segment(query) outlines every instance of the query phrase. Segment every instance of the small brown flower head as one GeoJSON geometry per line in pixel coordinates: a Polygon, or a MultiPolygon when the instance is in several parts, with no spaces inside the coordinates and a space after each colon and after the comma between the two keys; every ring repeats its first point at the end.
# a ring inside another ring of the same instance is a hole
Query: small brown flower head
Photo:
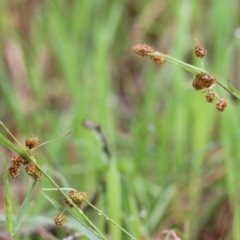
{"type": "Polygon", "coordinates": [[[19,176],[20,172],[20,167],[16,165],[14,165],[14,164],[10,166],[8,170],[11,177],[13,178],[17,178],[19,176]]]}
{"type": "Polygon", "coordinates": [[[154,62],[158,64],[163,64],[164,60],[164,58],[163,57],[155,56],[150,56],[150,59],[154,62]]]}
{"type": "Polygon", "coordinates": [[[208,102],[212,103],[215,99],[215,93],[213,92],[208,92],[205,97],[206,97],[207,102],[208,102]]]}
{"type": "Polygon", "coordinates": [[[26,143],[25,143],[27,148],[31,149],[39,145],[40,141],[38,137],[31,137],[26,139],[26,143]]]}
{"type": "MultiPolygon", "coordinates": [[[[87,198],[87,194],[84,192],[80,192],[73,190],[69,192],[68,196],[74,203],[75,204],[80,208],[82,205],[84,199],[87,198]]],[[[65,205],[70,207],[74,207],[73,206],[65,197],[64,201],[65,205]]]]}
{"type": "Polygon", "coordinates": [[[13,164],[14,165],[18,166],[19,168],[22,163],[23,165],[25,161],[24,160],[21,156],[15,156],[11,158],[11,160],[13,164]]]}
{"type": "Polygon", "coordinates": [[[155,51],[154,48],[146,44],[138,44],[132,47],[132,51],[136,54],[137,54],[141,56],[147,56],[148,53],[151,53],[155,51]]]}
{"type": "Polygon", "coordinates": [[[195,50],[195,56],[201,58],[203,58],[207,53],[207,52],[204,48],[200,41],[197,39],[195,39],[197,44],[196,43],[195,50]]]}
{"type": "Polygon", "coordinates": [[[216,82],[216,78],[215,78],[212,76],[208,74],[204,73],[198,73],[195,78],[192,84],[193,87],[197,90],[206,89],[204,88],[208,89],[214,86],[216,82]]]}
{"type": "Polygon", "coordinates": [[[58,226],[62,226],[65,222],[66,221],[66,217],[62,214],[58,214],[58,215],[54,217],[55,224],[58,226]]]}
{"type": "Polygon", "coordinates": [[[30,162],[25,168],[26,171],[28,175],[29,175],[35,180],[41,179],[40,178],[42,173],[40,169],[38,169],[36,165],[34,163],[30,162]]]}
{"type": "Polygon", "coordinates": [[[216,107],[218,111],[222,112],[226,109],[227,105],[227,101],[226,100],[222,98],[223,99],[219,99],[216,104],[216,107]]]}

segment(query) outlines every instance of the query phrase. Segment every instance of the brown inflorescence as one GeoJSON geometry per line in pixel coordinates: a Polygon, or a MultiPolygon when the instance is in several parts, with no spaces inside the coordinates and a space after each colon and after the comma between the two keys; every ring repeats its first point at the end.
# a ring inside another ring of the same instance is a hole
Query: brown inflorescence
{"type": "Polygon", "coordinates": [[[25,144],[27,148],[31,149],[39,145],[40,141],[38,137],[29,137],[31,138],[27,138],[25,144]]]}
{"type": "Polygon", "coordinates": [[[66,221],[66,217],[62,214],[58,214],[58,215],[54,217],[55,224],[58,226],[62,226],[65,222],[66,221]]]}
{"type": "Polygon", "coordinates": [[[21,156],[17,155],[19,156],[15,156],[11,158],[12,164],[18,166],[19,168],[22,163],[23,165],[25,161],[21,156]]]}
{"type": "Polygon", "coordinates": [[[155,51],[156,50],[152,47],[146,44],[136,44],[138,45],[134,45],[132,48],[132,51],[137,54],[141,56],[147,56],[148,53],[151,53],[155,51]]]}
{"type": "Polygon", "coordinates": [[[193,87],[197,90],[206,89],[210,88],[214,86],[216,82],[216,78],[215,78],[212,76],[206,73],[198,73],[195,78],[192,84],[193,87]]]}
{"type": "Polygon", "coordinates": [[[223,99],[219,99],[216,104],[216,107],[218,111],[222,112],[226,109],[227,105],[227,101],[226,100],[222,98],[223,99]]]}
{"type": "Polygon", "coordinates": [[[26,171],[29,176],[30,176],[35,180],[36,180],[40,179],[42,172],[34,163],[30,162],[25,168],[26,171]]]}
{"type": "MultiPolygon", "coordinates": [[[[68,196],[72,201],[75,204],[80,208],[81,207],[84,200],[85,199],[87,198],[87,194],[84,192],[79,192],[75,190],[73,190],[69,192],[68,196]]],[[[64,201],[65,205],[69,207],[73,207],[73,206],[65,197],[64,201]]]]}
{"type": "Polygon", "coordinates": [[[195,47],[195,56],[201,58],[205,57],[207,53],[207,52],[204,48],[200,41],[197,39],[195,39],[197,44],[195,47]]]}
{"type": "Polygon", "coordinates": [[[20,167],[16,165],[12,164],[14,165],[11,165],[8,169],[9,173],[12,178],[17,178],[19,176],[20,172],[20,167]]]}
{"type": "Polygon", "coordinates": [[[206,97],[207,102],[208,102],[212,103],[215,99],[215,93],[213,92],[208,92],[205,97],[206,97]]]}
{"type": "Polygon", "coordinates": [[[158,64],[163,64],[164,62],[164,58],[159,56],[150,56],[150,59],[154,62],[158,64]]]}

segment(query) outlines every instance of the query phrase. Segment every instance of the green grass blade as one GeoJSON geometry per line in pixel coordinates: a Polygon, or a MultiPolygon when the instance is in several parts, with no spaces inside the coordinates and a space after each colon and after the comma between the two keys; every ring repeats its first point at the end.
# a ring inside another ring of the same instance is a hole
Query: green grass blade
{"type": "Polygon", "coordinates": [[[151,215],[149,217],[148,224],[149,222],[149,227],[152,230],[156,229],[164,214],[166,209],[170,202],[171,201],[172,201],[176,193],[176,188],[172,185],[170,185],[163,191],[159,197],[155,206],[152,211],[151,215]]]}
{"type": "MultiPolygon", "coordinates": [[[[77,226],[79,230],[85,234],[89,239],[94,240],[101,240],[102,238],[95,233],[94,230],[91,229],[87,226],[78,218],[74,216],[74,215],[67,211],[65,211],[64,214],[67,218],[77,226]]],[[[43,196],[60,212],[63,212],[65,208],[53,199],[49,197],[45,194],[42,191],[43,196]]]]}
{"type": "Polygon", "coordinates": [[[4,185],[5,205],[5,212],[8,226],[8,230],[10,235],[13,236],[13,227],[12,212],[11,201],[9,185],[8,176],[8,170],[6,165],[6,161],[4,159],[4,173],[3,177],[4,185]]]}
{"type": "Polygon", "coordinates": [[[14,235],[16,232],[19,228],[27,211],[29,207],[32,196],[36,185],[37,181],[34,181],[25,199],[24,200],[24,201],[16,218],[14,226],[14,235]]]}
{"type": "MultiPolygon", "coordinates": [[[[110,164],[107,174],[107,181],[106,179],[107,187],[107,192],[108,202],[109,210],[108,208],[109,213],[109,217],[115,222],[120,225],[121,225],[121,192],[120,179],[119,175],[115,161],[111,161],[110,164]]],[[[110,225],[111,232],[113,240],[114,239],[121,239],[121,230],[115,226],[114,225],[110,225]]]]}

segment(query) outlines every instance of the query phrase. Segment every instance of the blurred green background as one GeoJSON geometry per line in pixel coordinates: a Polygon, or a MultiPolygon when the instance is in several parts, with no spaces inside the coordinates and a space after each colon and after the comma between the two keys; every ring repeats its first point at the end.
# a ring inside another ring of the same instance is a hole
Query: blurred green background
{"type": "MultiPolygon", "coordinates": [[[[177,66],[167,63],[161,66],[133,54],[130,47],[138,43],[148,43],[160,51],[200,67],[202,62],[194,57],[195,38],[199,39],[208,51],[203,67],[226,86],[228,78],[239,89],[240,57],[240,2],[236,0],[209,1],[183,0],[178,1],[112,0],[67,0],[37,0],[0,0],[0,119],[23,145],[26,137],[37,136],[44,142],[59,137],[76,128],[73,134],[38,149],[39,164],[63,187],[70,187],[87,192],[90,201],[96,195],[93,204],[133,235],[137,239],[164,239],[160,233],[166,229],[174,229],[182,239],[192,240],[225,239],[240,239],[240,156],[239,147],[240,133],[239,102],[217,86],[219,97],[228,99],[228,107],[224,113],[218,112],[213,104],[207,103],[203,94],[192,89],[193,76],[177,66]],[[83,126],[82,120],[87,120],[99,125],[106,138],[111,156],[107,158],[94,131],[83,126]]],[[[62,239],[76,232],[70,224],[60,229],[54,228],[53,217],[59,213],[42,196],[40,192],[36,192],[26,218],[15,239],[62,239]]],[[[85,206],[85,213],[110,240],[130,239],[120,229],[111,224],[94,210],[85,206]]],[[[16,215],[32,181],[22,170],[20,178],[11,181],[13,208],[16,215]]],[[[7,229],[3,219],[4,213],[3,188],[1,183],[0,199],[1,229],[3,240],[7,229]]],[[[13,154],[1,146],[1,159],[9,159],[13,154]]],[[[62,203],[62,196],[54,191],[50,196],[62,203]]],[[[41,181],[41,187],[52,187],[44,177],[41,181]]],[[[87,239],[80,235],[73,239],[87,239]]]]}

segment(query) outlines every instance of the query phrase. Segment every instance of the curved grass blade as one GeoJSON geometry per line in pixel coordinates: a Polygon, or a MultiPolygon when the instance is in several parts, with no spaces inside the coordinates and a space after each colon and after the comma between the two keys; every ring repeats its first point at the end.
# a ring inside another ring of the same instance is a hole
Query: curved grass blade
{"type": "MultiPolygon", "coordinates": [[[[69,211],[65,211],[64,214],[64,215],[80,229],[82,233],[84,233],[89,239],[94,240],[101,240],[102,238],[93,230],[87,226],[71,213],[69,211]]],[[[60,212],[63,212],[65,208],[53,199],[49,197],[45,194],[42,191],[43,196],[60,212]]]]}
{"type": "Polygon", "coordinates": [[[240,90],[237,89],[230,81],[231,80],[228,80],[228,84],[230,89],[231,90],[233,95],[239,99],[240,99],[240,90]]]}
{"type": "Polygon", "coordinates": [[[34,181],[25,199],[24,200],[24,201],[16,218],[14,226],[14,235],[16,232],[19,228],[27,211],[30,204],[30,201],[34,191],[37,181],[34,181]]]}
{"type": "Polygon", "coordinates": [[[4,187],[5,205],[5,212],[7,221],[8,229],[10,236],[13,236],[13,226],[12,213],[11,200],[9,187],[8,174],[8,170],[6,165],[6,161],[4,159],[4,176],[3,174],[4,187]]]}

